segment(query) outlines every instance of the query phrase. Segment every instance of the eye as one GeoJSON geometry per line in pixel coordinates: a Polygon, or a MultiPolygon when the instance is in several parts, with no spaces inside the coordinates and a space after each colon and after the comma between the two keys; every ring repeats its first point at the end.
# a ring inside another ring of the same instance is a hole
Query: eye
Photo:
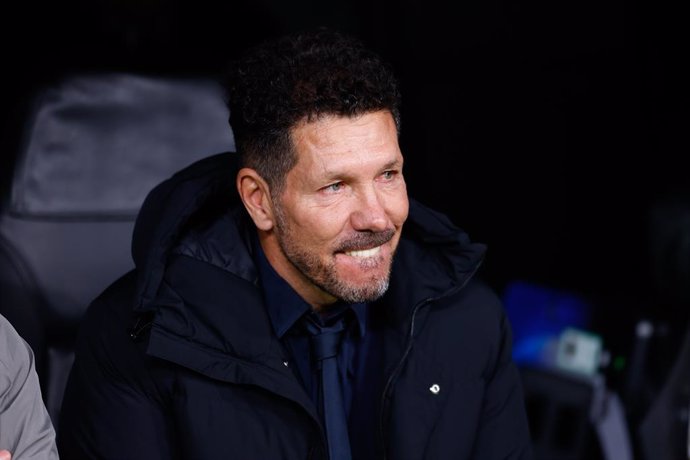
{"type": "Polygon", "coordinates": [[[329,192],[336,192],[340,191],[343,187],[344,186],[343,182],[337,182],[330,184],[323,188],[324,191],[329,192]]]}
{"type": "Polygon", "coordinates": [[[389,171],[384,171],[381,176],[384,180],[389,181],[395,178],[397,171],[393,170],[387,170],[389,171]]]}

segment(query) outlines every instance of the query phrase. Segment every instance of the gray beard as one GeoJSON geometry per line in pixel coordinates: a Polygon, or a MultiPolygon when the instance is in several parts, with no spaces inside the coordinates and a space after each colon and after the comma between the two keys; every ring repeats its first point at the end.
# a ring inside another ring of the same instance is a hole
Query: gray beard
{"type": "MultiPolygon", "coordinates": [[[[338,276],[335,263],[324,263],[316,256],[306,249],[294,244],[293,232],[279,207],[275,205],[276,215],[276,234],[278,243],[287,260],[311,282],[325,292],[347,303],[371,302],[380,298],[388,290],[392,262],[389,266],[384,276],[372,276],[368,283],[354,285],[343,280],[338,276]]],[[[339,245],[339,251],[351,250],[380,245],[390,240],[394,235],[394,230],[377,233],[361,232],[339,245]]]]}

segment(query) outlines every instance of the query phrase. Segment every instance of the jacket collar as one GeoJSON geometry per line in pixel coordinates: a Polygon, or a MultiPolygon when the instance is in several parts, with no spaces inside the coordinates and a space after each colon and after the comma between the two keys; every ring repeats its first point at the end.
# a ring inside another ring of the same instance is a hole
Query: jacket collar
{"type": "Polygon", "coordinates": [[[386,295],[390,304],[395,305],[392,309],[396,322],[401,322],[409,317],[413,308],[423,302],[432,300],[451,293],[465,285],[478,269],[483,260],[486,249],[485,245],[471,242],[466,233],[457,227],[444,215],[410,198],[410,210],[408,219],[404,226],[403,234],[394,260],[389,291],[386,295]]]}

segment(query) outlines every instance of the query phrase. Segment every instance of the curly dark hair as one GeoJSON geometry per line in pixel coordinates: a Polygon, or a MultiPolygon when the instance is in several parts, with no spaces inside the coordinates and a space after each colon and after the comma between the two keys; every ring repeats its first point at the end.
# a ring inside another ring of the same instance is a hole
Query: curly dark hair
{"type": "Polygon", "coordinates": [[[285,176],[297,161],[290,134],[292,127],[304,120],[312,120],[325,115],[332,115],[353,117],[380,110],[389,110],[400,133],[400,99],[399,84],[390,66],[358,39],[327,28],[319,28],[286,35],[277,39],[264,42],[250,49],[229,67],[226,77],[227,99],[236,146],[243,165],[255,169],[269,184],[273,193],[280,193],[284,185],[285,176]]]}

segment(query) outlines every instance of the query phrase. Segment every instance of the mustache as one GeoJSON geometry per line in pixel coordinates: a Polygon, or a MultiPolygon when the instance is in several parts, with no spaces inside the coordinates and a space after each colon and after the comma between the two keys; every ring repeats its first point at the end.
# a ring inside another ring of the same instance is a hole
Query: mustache
{"type": "Polygon", "coordinates": [[[339,243],[336,248],[336,252],[343,252],[368,249],[382,245],[388,242],[395,236],[395,229],[388,229],[380,232],[363,232],[357,233],[347,238],[339,243]]]}

